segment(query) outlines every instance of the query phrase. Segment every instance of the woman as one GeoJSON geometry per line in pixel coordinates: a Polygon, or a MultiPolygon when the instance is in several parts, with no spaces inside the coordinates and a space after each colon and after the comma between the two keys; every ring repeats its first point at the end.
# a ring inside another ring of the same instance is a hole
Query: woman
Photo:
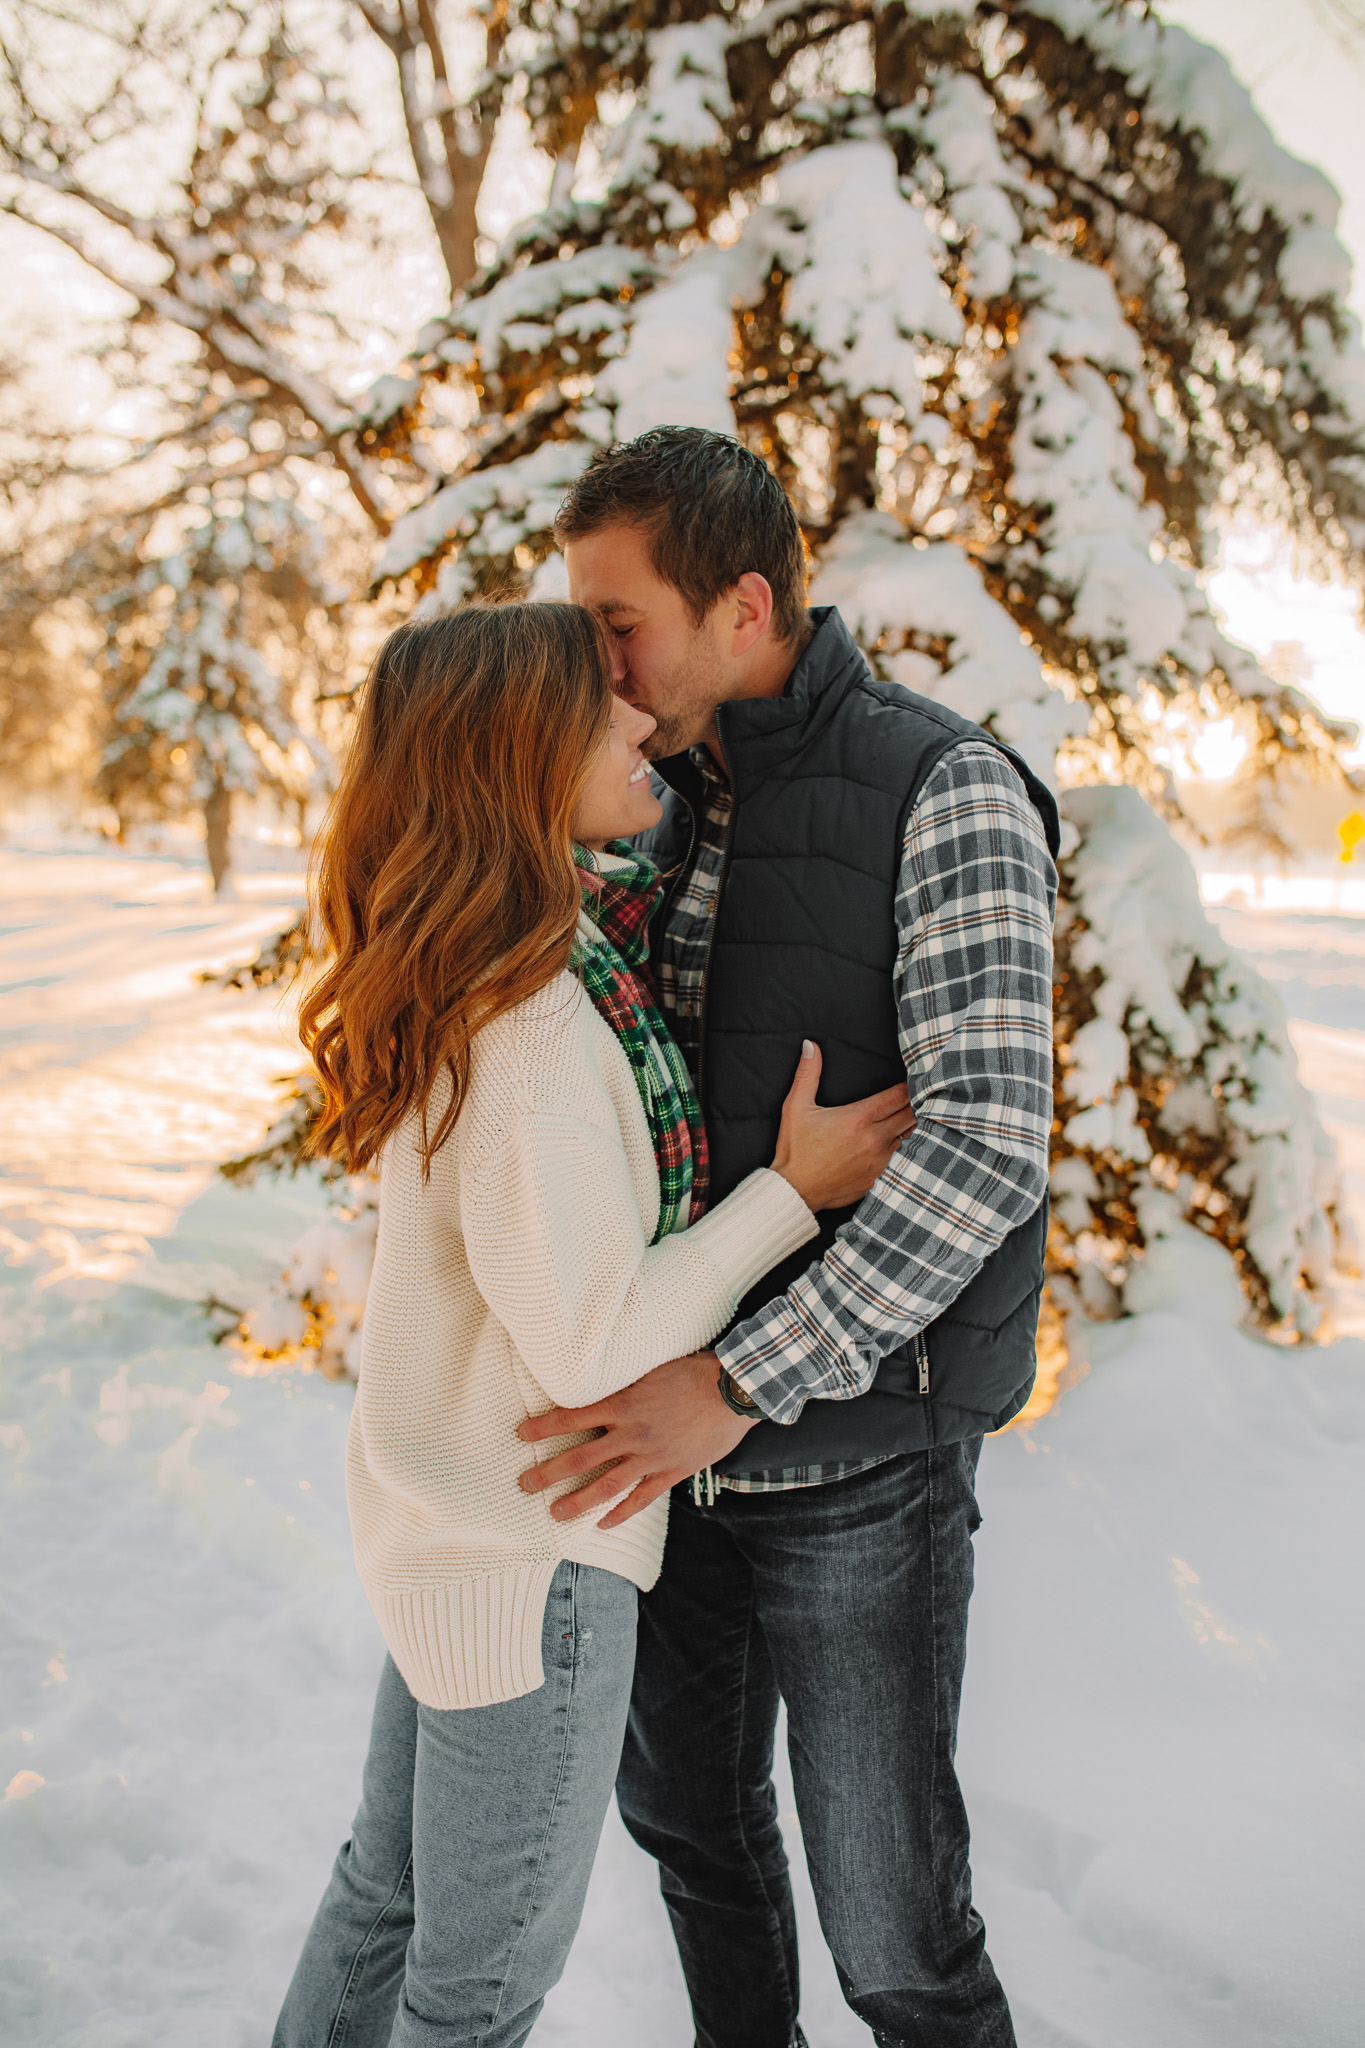
{"type": "Polygon", "coordinates": [[[748,1287],[814,1232],[813,1211],[865,1192],[911,1121],[904,1091],[889,1091],[874,1133],[814,1104],[814,1061],[787,1105],[777,1159],[705,1214],[705,1137],[691,1083],[639,970],[659,878],[644,859],[614,845],[660,815],[640,749],[654,722],[611,695],[609,643],[594,616],[567,604],[470,608],[393,634],[377,657],[314,874],[315,907],[333,957],[303,1006],[303,1028],[326,1095],[318,1144],[356,1170],[382,1159],[379,1235],[346,1479],[357,1563],[390,1652],[380,1682],[360,1807],[301,1956],[275,2035],[276,2048],[377,2048],[380,2043],[509,2048],[524,2041],[569,1952],[618,1763],[632,1676],[637,1592],[657,1578],[665,1540],[665,1499],[616,1527],[555,1519],[550,1495],[522,1492],[518,1422],[555,1404],[588,1404],[719,1335],[748,1287]]]}

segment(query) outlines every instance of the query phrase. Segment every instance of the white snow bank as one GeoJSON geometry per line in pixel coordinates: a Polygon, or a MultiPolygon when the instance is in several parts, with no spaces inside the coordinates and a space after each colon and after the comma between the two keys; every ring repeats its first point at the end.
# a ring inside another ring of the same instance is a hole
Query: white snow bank
{"type": "MultiPolygon", "coordinates": [[[[7,904],[0,1144],[9,1264],[1,1266],[0,1547],[8,1567],[0,1633],[0,2037],[31,2048],[260,2048],[356,1797],[381,1644],[350,1564],[341,1463],[349,1390],[291,1372],[244,1379],[209,1341],[196,1302],[210,1286],[263,1287],[320,1207],[308,1182],[233,1189],[210,1178],[212,1156],[245,1148],[271,1113],[270,1001],[195,987],[194,969],[250,952],[283,905],[211,906],[192,867],[94,852],[27,864],[0,854],[7,904]]],[[[1229,1332],[1235,1286],[1217,1249],[1174,1229],[1147,1259],[1139,1318],[1089,1333],[1091,1373],[1032,1434],[987,1445],[961,1759],[973,1813],[976,1890],[1027,2048],[1354,2048],[1365,1992],[1359,1943],[1365,1803],[1356,1766],[1365,1656],[1352,1616],[1365,1536],[1365,1345],[1285,1354],[1229,1332]]],[[[687,2048],[693,2034],[652,1871],[611,1818],[570,1967],[534,2035],[535,2048],[687,2048]]],[[[1352,921],[1324,919],[1316,951],[1300,917],[1259,914],[1250,934],[1308,1002],[1330,977],[1361,1028],[1330,1033],[1333,1112],[1365,1151],[1365,977],[1352,921]]],[[[868,2048],[870,2036],[843,2008],[799,1867],[805,2025],[814,2048],[868,2048]]],[[[800,1856],[786,1772],[778,1792],[790,1848],[800,1856]]]]}
{"type": "Polygon", "coordinates": [[[1138,1317],[1089,1332],[1090,1375],[1032,1432],[988,1444],[960,1760],[972,1813],[977,1892],[992,1954],[1011,1995],[1022,2048],[1353,2048],[1365,2005],[1365,1952],[1358,1938],[1365,1888],[1357,1756],[1365,1670],[1361,1633],[1340,1623],[1355,1607],[1365,1535],[1365,1344],[1286,1354],[1229,1333],[1237,1281],[1222,1250],[1183,1228],[1148,1256],[1138,1317]]]}

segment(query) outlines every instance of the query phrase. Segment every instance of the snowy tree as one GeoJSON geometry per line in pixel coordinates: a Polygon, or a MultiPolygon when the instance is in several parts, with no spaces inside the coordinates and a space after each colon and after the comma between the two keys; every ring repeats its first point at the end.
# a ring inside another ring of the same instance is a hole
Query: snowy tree
{"type": "Polygon", "coordinates": [[[17,481],[48,557],[54,529],[83,529],[68,558],[44,579],[52,603],[83,599],[95,624],[110,629],[101,663],[111,712],[100,785],[122,816],[161,815],[191,798],[205,809],[215,879],[221,879],[231,794],[265,786],[303,801],[302,759],[268,650],[247,645],[267,590],[279,624],[284,579],[321,588],[320,559],[364,590],[366,548],[428,485],[432,445],[462,447],[458,424],[427,408],[423,443],[372,427],[370,415],[416,393],[413,380],[373,379],[373,366],[402,348],[382,295],[356,295],[353,270],[379,247],[429,236],[440,253],[446,294],[460,289],[476,269],[476,203],[504,97],[498,18],[438,16],[427,0],[324,0],[306,6],[285,0],[98,0],[77,12],[40,0],[0,4],[0,212],[63,247],[114,290],[97,342],[107,398],[99,417],[39,428],[0,449],[0,490],[17,481]],[[147,634],[164,617],[170,637],[158,654],[147,634]],[[59,475],[49,458],[64,438],[59,475]]]}
{"type": "Polygon", "coordinates": [[[230,865],[231,816],[235,797],[269,794],[301,815],[325,786],[325,760],[317,740],[300,718],[300,698],[313,699],[326,675],[318,671],[333,643],[328,613],[338,594],[328,588],[315,529],[290,501],[245,491],[230,509],[217,502],[206,518],[190,526],[175,550],[138,563],[128,582],[99,600],[106,628],[98,659],[105,686],[108,735],[96,784],[124,825],[135,817],[201,813],[215,891],[222,891],[230,865]]]}
{"type": "Polygon", "coordinates": [[[90,715],[84,671],[71,620],[47,600],[30,564],[18,557],[0,575],[0,794],[7,803],[18,802],[35,791],[73,796],[88,779],[93,767],[89,742],[90,715]]]}
{"type": "Polygon", "coordinates": [[[1227,508],[1249,509],[1291,533],[1302,562],[1360,581],[1365,570],[1365,373],[1331,184],[1278,146],[1222,57],[1141,5],[1097,0],[895,0],[646,9],[537,1],[508,18],[536,137],[558,165],[548,208],[511,236],[445,318],[427,327],[380,434],[419,437],[421,394],[461,385],[480,408],[468,456],[386,537],[378,574],[427,609],[488,589],[562,589],[550,528],[561,494],[601,445],[668,421],[735,433],[768,458],[798,504],[813,555],[812,600],[837,603],[881,674],[950,704],[1011,742],[1058,785],[1068,826],[1059,942],[1054,1284],[1061,1305],[1115,1313],[1133,1255],[1183,1222],[1212,1234],[1233,1254],[1254,1316],[1289,1337],[1316,1329],[1336,1242],[1337,1170],[1300,1085],[1278,1000],[1204,918],[1191,866],[1170,832],[1179,808],[1165,760],[1170,716],[1247,721],[1250,776],[1310,760],[1331,776],[1343,733],[1221,635],[1199,580],[1227,508]]]}

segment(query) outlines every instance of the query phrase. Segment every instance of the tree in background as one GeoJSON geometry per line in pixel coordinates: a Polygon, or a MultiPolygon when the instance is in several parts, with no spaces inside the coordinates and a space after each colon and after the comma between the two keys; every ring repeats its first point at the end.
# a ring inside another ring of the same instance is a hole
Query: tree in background
{"type": "Polygon", "coordinates": [[[1312,1331],[1335,1245],[1335,1166],[1301,1088],[1276,999],[1208,924],[1176,840],[1170,721],[1240,720],[1248,734],[1247,785],[1305,761],[1334,777],[1341,733],[1220,635],[1198,583],[1222,511],[1235,503],[1290,532],[1304,561],[1359,581],[1365,552],[1365,377],[1328,181],[1278,148],[1221,57],[1133,0],[858,0],[648,8],[522,0],[468,18],[477,52],[457,83],[458,16],[417,0],[359,10],[393,57],[411,186],[435,234],[455,298],[400,369],[348,404],[324,366],[347,349],[334,281],[303,261],[345,222],[363,226],[371,164],[339,76],[289,8],[172,8],[138,23],[101,0],[97,20],[123,22],[100,125],[66,129],[13,60],[3,135],[7,205],[119,280],[137,310],[127,332],[187,336],[168,436],[182,500],[223,474],[326,473],[378,552],[378,581],[394,611],[453,604],[470,592],[560,588],[550,529],[561,494],[599,446],[663,421],[734,431],[772,463],[796,501],[813,551],[813,601],[838,603],[880,672],[979,718],[1058,781],[1068,822],[1059,951],[1054,1286],[1058,1303],[1105,1315],[1120,1307],[1134,1255],[1191,1223],[1228,1246],[1255,1316],[1287,1337],[1312,1331]],[[123,115],[157,37],[167,76],[194,83],[197,128],[163,205],[132,215],[110,201],[98,152],[137,124],[123,115]],[[499,111],[516,101],[554,167],[548,204],[472,276],[472,204],[499,111]]]}
{"type": "Polygon", "coordinates": [[[229,869],[233,798],[269,793],[304,820],[308,802],[327,785],[320,744],[300,721],[300,699],[316,700],[326,683],[328,656],[345,645],[328,616],[340,593],[328,589],[313,526],[290,501],[245,490],[233,505],[213,504],[207,518],[187,528],[177,549],[142,560],[128,582],[98,600],[105,627],[97,662],[105,685],[106,741],[96,784],[123,825],[142,815],[202,814],[214,891],[222,891],[229,869]]]}
{"type": "MultiPolygon", "coordinates": [[[[1343,734],[1221,636],[1199,584],[1222,510],[1234,503],[1291,532],[1302,560],[1360,583],[1365,565],[1365,375],[1331,185],[1278,147],[1222,58],[1140,5],[1091,0],[899,0],[813,5],[527,7],[512,18],[537,39],[524,76],[536,137],[562,167],[549,208],[514,234],[444,319],[423,332],[411,369],[419,394],[458,382],[480,405],[469,457],[387,536],[378,571],[420,607],[442,607],[476,591],[561,588],[550,530],[558,497],[599,446],[666,421],[733,431],[768,458],[797,503],[813,553],[813,601],[837,603],[880,673],[950,704],[1017,746],[1059,785],[1068,826],[1059,945],[1053,1284],[1061,1305],[1115,1313],[1134,1254],[1189,1223],[1229,1248],[1254,1316],[1288,1338],[1315,1329],[1338,1230],[1336,1167],[1297,1075],[1278,1000],[1205,919],[1190,864],[1177,847],[1167,719],[1239,717],[1250,727],[1249,779],[1310,759],[1331,776],[1343,734]]],[[[420,395],[374,423],[392,446],[421,435],[420,395]]]]}
{"type": "Polygon", "coordinates": [[[14,560],[0,574],[0,618],[4,623],[4,655],[0,670],[0,798],[18,804],[35,793],[73,795],[89,784],[94,771],[87,669],[75,640],[72,619],[46,600],[20,560],[14,560]]]}
{"type": "MultiPolygon", "coordinates": [[[[477,61],[498,54],[501,27],[464,20],[461,53],[474,88],[457,99],[450,58],[430,0],[258,4],[258,0],[97,0],[78,14],[34,0],[17,9],[0,1],[0,210],[64,246],[121,295],[100,349],[111,398],[97,424],[47,434],[66,459],[29,491],[24,539],[47,573],[25,582],[53,606],[77,592],[98,641],[109,719],[101,735],[100,786],[122,819],[171,815],[191,801],[204,808],[215,883],[224,875],[232,793],[272,788],[297,807],[305,795],[295,711],[276,655],[300,669],[304,612],[340,574],[363,587],[365,550],[428,485],[427,444],[382,448],[368,421],[372,361],[402,347],[380,306],[357,303],[349,271],[399,226],[434,230],[451,293],[476,269],[474,208],[506,85],[477,61]],[[377,74],[391,97],[391,137],[368,89],[377,74]]],[[[28,444],[5,465],[32,486],[44,463],[28,444]]],[[[400,388],[387,378],[375,396],[390,405],[400,388]]]]}

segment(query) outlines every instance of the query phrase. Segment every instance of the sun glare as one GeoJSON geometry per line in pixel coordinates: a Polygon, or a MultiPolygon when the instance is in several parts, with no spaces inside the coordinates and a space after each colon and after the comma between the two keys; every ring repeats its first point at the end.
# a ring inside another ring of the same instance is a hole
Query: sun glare
{"type": "Polygon", "coordinates": [[[1188,747],[1188,759],[1195,774],[1202,779],[1215,782],[1229,780],[1237,771],[1247,754],[1248,742],[1232,719],[1224,719],[1206,726],[1188,747]]]}

